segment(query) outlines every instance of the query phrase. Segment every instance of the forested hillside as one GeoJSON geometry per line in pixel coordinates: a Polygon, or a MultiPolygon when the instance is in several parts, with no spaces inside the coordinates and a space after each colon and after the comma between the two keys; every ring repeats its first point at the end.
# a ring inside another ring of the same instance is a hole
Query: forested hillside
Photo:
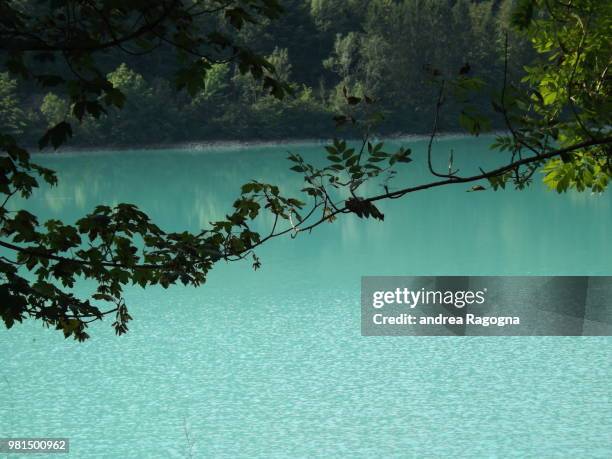
{"type": "MultiPolygon", "coordinates": [[[[254,50],[266,54],[276,67],[279,77],[291,84],[294,93],[280,101],[261,90],[261,84],[240,73],[232,62],[215,64],[206,76],[206,87],[193,98],[184,92],[176,90],[171,69],[175,54],[161,46],[160,52],[139,56],[120,51],[103,56],[102,66],[110,75],[111,82],[128,96],[126,106],[95,119],[90,117],[74,124],[76,133],[69,144],[83,146],[140,145],[217,140],[300,138],[322,138],[332,136],[336,127],[331,117],[344,108],[343,88],[356,95],[366,94],[376,101],[376,108],[384,117],[379,127],[381,134],[422,133],[430,130],[435,102],[435,89],[429,82],[432,71],[455,76],[463,67],[495,88],[501,86],[505,38],[512,0],[483,1],[467,0],[287,0],[283,2],[285,12],[280,19],[244,27],[238,38],[254,50]]],[[[0,77],[0,126],[33,145],[45,129],[71,116],[66,96],[58,92],[42,92],[34,83],[17,83],[4,72],[0,77]]],[[[510,34],[509,45],[509,71],[511,79],[529,59],[529,46],[510,34]]],[[[441,131],[458,130],[458,114],[450,109],[442,114],[441,131]]],[[[485,111],[491,111],[490,94],[482,91],[472,103],[485,111]]]]}

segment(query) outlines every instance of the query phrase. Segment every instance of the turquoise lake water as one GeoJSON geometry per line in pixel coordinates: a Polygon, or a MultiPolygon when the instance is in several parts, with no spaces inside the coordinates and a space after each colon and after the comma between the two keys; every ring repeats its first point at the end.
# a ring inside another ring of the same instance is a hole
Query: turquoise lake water
{"type": "MultiPolygon", "coordinates": [[[[263,266],[255,273],[247,263],[218,265],[203,288],[129,289],[125,297],[134,318],[127,336],[115,337],[109,321],[92,328],[88,343],[65,341],[61,334],[31,322],[0,333],[0,437],[70,437],[71,458],[169,458],[192,457],[250,458],[337,457],[364,458],[387,457],[612,457],[612,337],[362,337],[360,327],[360,277],[367,275],[612,275],[612,194],[551,193],[537,183],[527,191],[465,193],[466,185],[426,191],[381,205],[386,217],[384,223],[346,216],[307,235],[274,240],[259,251],[263,266]]],[[[165,230],[198,229],[224,215],[237,195],[240,184],[253,178],[278,184],[286,191],[302,185],[285,160],[288,149],[309,157],[322,156],[320,144],[280,146],[222,147],[208,149],[72,153],[37,157],[37,161],[59,171],[60,187],[38,190],[26,206],[44,217],[74,221],[99,203],[135,202],[165,230]]],[[[438,152],[453,148],[460,168],[467,173],[503,159],[486,148],[492,139],[449,138],[437,142],[438,152]]],[[[425,141],[416,139],[402,142],[414,148],[415,162],[403,169],[398,179],[413,184],[427,179],[423,165],[425,141]]]]}

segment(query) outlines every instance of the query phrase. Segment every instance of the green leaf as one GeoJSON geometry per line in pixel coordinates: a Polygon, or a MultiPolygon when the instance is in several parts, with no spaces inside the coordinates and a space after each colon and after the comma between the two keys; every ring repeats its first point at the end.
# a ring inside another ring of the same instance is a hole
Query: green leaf
{"type": "Polygon", "coordinates": [[[52,146],[56,149],[61,145],[67,141],[72,135],[72,129],[70,124],[66,121],[62,121],[53,127],[49,129],[39,141],[39,148],[42,149],[46,147],[50,142],[52,146]]]}

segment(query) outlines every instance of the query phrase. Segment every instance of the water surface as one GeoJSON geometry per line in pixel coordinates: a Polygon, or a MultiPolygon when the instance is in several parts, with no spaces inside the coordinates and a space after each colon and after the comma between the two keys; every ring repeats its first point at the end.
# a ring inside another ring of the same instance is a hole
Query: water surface
{"type": "MultiPolygon", "coordinates": [[[[92,329],[92,340],[83,344],[63,340],[60,334],[32,322],[0,333],[0,437],[70,437],[72,456],[81,458],[208,457],[610,457],[612,453],[612,339],[579,337],[484,338],[476,337],[360,337],[359,286],[362,275],[612,275],[612,200],[610,194],[548,193],[538,183],[528,191],[466,193],[466,184],[426,191],[382,205],[385,223],[346,216],[307,235],[274,240],[258,252],[264,266],[256,273],[243,263],[218,265],[203,288],[128,289],[126,297],[134,318],[127,336],[115,337],[108,322],[92,329]]],[[[302,185],[284,159],[289,149],[310,157],[323,155],[318,144],[197,150],[96,152],[36,157],[38,161],[59,171],[60,187],[38,190],[26,206],[44,217],[73,221],[99,204],[136,203],[165,230],[199,229],[228,212],[242,182],[255,179],[278,184],[288,193],[302,185]]],[[[477,166],[499,164],[500,155],[486,150],[491,139],[450,138],[438,142],[441,169],[451,147],[463,172],[475,171],[477,166]]],[[[427,179],[422,163],[425,142],[412,140],[416,162],[403,169],[399,179],[412,184],[427,179]]]]}

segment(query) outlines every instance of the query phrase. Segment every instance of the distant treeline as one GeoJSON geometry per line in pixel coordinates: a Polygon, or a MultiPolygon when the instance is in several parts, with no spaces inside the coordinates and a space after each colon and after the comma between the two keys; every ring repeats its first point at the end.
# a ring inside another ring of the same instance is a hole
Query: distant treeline
{"type": "MultiPolygon", "coordinates": [[[[240,73],[232,63],[215,64],[206,77],[206,89],[194,97],[174,89],[173,63],[176,58],[169,49],[162,48],[149,55],[137,56],[121,53],[102,56],[103,64],[108,70],[112,83],[127,95],[126,107],[95,119],[87,118],[80,124],[74,121],[75,130],[71,145],[136,145],[231,139],[323,138],[335,134],[335,124],[331,118],[345,108],[344,87],[350,94],[371,96],[384,117],[379,129],[382,134],[427,132],[431,127],[436,90],[429,81],[432,67],[444,75],[455,75],[468,62],[471,73],[499,89],[503,75],[504,39],[513,0],[288,0],[283,2],[286,12],[281,19],[243,29],[239,37],[253,49],[267,55],[275,65],[281,78],[291,83],[294,94],[280,101],[265,93],[258,82],[240,73]]],[[[61,93],[43,92],[32,83],[17,84],[5,72],[0,77],[0,128],[15,134],[33,145],[45,129],[69,117],[70,107],[61,93]]],[[[510,77],[514,78],[529,58],[529,45],[511,35],[509,51],[510,77]]],[[[458,112],[443,112],[441,130],[458,130],[458,112]]],[[[483,91],[472,103],[486,112],[491,112],[491,93],[483,91]]]]}

